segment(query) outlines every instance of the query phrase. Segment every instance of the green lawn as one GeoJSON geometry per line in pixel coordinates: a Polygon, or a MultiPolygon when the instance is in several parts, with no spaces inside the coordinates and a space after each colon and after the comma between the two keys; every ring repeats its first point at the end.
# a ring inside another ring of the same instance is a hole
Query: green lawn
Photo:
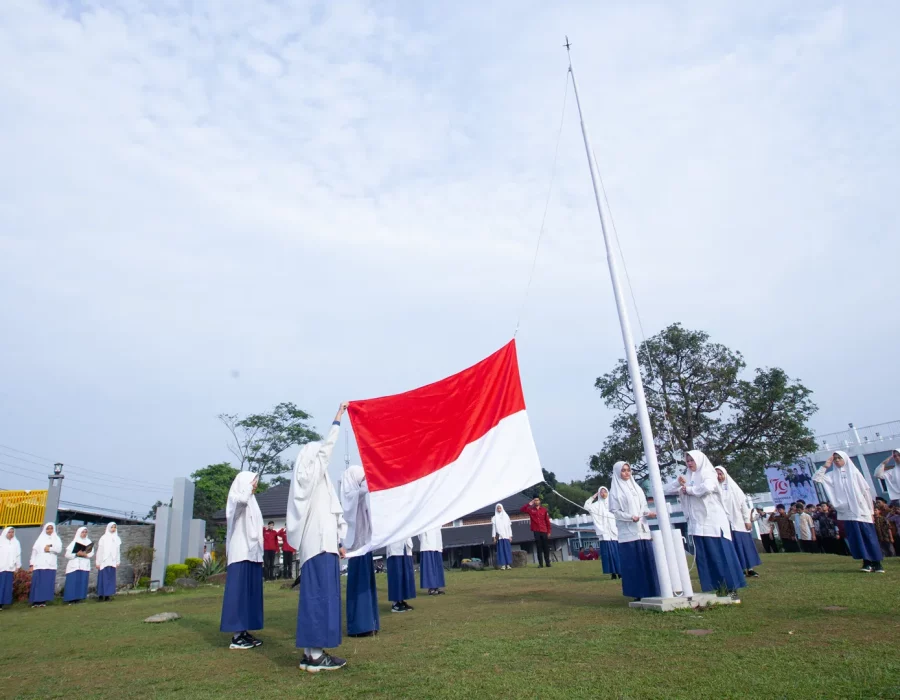
{"type": "Polygon", "coordinates": [[[448,574],[448,596],[418,598],[411,614],[390,614],[386,597],[386,577],[378,575],[383,630],[377,638],[345,640],[338,652],[350,660],[347,670],[310,676],[296,669],[299,657],[294,645],[297,593],[266,585],[264,647],[250,651],[229,651],[226,635],[218,633],[222,588],[121,597],[111,604],[88,603],[31,610],[21,603],[0,613],[0,696],[54,698],[417,698],[712,698],[803,698],[900,697],[900,561],[886,561],[887,575],[862,574],[850,558],[783,554],[765,556],[760,577],[743,593],[743,604],[701,612],[656,613],[629,609],[618,585],[602,575],[598,561],[556,564],[551,571],[536,568],[448,574]],[[143,617],[165,610],[181,613],[183,620],[159,625],[142,624],[143,617]],[[691,629],[713,630],[705,637],[684,634],[691,629]],[[826,606],[843,606],[847,610],[829,611],[826,606]]]}

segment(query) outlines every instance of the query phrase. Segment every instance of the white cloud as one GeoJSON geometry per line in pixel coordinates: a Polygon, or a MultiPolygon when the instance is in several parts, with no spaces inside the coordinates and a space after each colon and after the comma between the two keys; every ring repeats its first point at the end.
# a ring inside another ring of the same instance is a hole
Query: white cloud
{"type": "MultiPolygon", "coordinates": [[[[883,376],[900,338],[891,327],[898,295],[890,262],[900,252],[894,184],[898,160],[896,11],[851,5],[766,3],[737,8],[702,2],[548,6],[504,3],[404,8],[367,4],[226,3],[201,11],[178,2],[50,4],[15,0],[0,4],[0,149],[6,165],[0,176],[0,322],[4,331],[0,360],[9,377],[0,391],[3,442],[107,469],[165,480],[226,457],[215,413],[258,411],[287,398],[312,411],[324,427],[337,401],[402,390],[464,367],[506,342],[515,326],[545,197],[566,74],[562,36],[569,33],[589,123],[648,334],[677,319],[745,352],[751,365],[780,365],[816,390],[820,430],[895,418],[883,376]]],[[[570,90],[555,190],[537,270],[519,338],[525,385],[537,441],[547,467],[568,478],[582,475],[584,459],[602,442],[609,416],[590,386],[622,353],[572,94],[570,90]]]]}

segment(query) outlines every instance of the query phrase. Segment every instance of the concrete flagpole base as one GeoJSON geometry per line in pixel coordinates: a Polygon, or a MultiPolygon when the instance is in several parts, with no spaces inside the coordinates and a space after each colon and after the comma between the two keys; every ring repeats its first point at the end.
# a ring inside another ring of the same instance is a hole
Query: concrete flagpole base
{"type": "Polygon", "coordinates": [[[639,609],[653,610],[663,612],[667,612],[682,609],[695,609],[715,605],[729,605],[740,604],[740,599],[735,599],[730,596],[719,596],[714,593],[696,593],[690,597],[657,597],[645,598],[639,601],[631,602],[628,607],[639,609]]]}

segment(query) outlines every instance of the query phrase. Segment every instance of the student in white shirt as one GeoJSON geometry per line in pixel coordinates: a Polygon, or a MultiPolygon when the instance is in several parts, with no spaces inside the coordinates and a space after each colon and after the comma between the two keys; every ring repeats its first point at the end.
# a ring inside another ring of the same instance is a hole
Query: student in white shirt
{"type": "Polygon", "coordinates": [[[508,570],[512,568],[512,551],[511,547],[512,533],[512,528],[511,521],[502,504],[498,503],[495,508],[495,512],[492,518],[492,537],[497,547],[497,566],[502,570],[508,570]]]}
{"type": "Polygon", "coordinates": [[[117,524],[112,522],[107,525],[105,533],[98,542],[95,561],[98,572],[97,579],[97,593],[99,601],[103,602],[107,601],[116,594],[117,572],[121,560],[120,555],[121,540],[117,532],[117,524]]]}
{"type": "MultiPolygon", "coordinates": [[[[346,594],[347,632],[350,637],[365,637],[374,636],[380,628],[376,582],[372,551],[364,555],[349,557],[346,594]]],[[[347,528],[345,547],[351,552],[361,549],[371,542],[372,530],[368,499],[368,491],[364,470],[360,465],[349,466],[342,476],[340,497],[347,528]]]]}
{"type": "Polygon", "coordinates": [[[342,640],[340,561],[347,554],[341,543],[347,527],[341,502],[329,476],[328,468],[339,433],[341,419],[349,406],[343,402],[337,413],[325,441],[309,443],[302,447],[295,463],[290,487],[286,525],[287,541],[296,550],[301,579],[296,632],[296,646],[305,650],[299,668],[310,673],[338,670],[346,665],[346,660],[328,653],[325,648],[339,646],[342,640]]]}
{"type": "Polygon", "coordinates": [[[608,507],[616,519],[620,559],[620,567],[623,595],[632,597],[638,601],[646,597],[656,597],[661,595],[659,586],[657,570],[652,545],[648,517],[655,517],[655,512],[650,511],[644,492],[635,482],[632,476],[630,464],[620,460],[614,466],[608,507]]]}
{"type": "Polygon", "coordinates": [[[21,567],[21,546],[15,535],[15,527],[5,527],[0,536],[0,611],[4,605],[11,605],[13,601],[13,591],[14,575],[21,567]]]}
{"type": "Polygon", "coordinates": [[[71,605],[86,599],[91,565],[90,559],[94,554],[91,541],[88,536],[88,531],[86,527],[80,527],[76,532],[75,536],[66,549],[65,557],[67,560],[64,593],[64,601],[71,605]]]}
{"type": "Polygon", "coordinates": [[[759,577],[754,568],[762,563],[757,551],[751,534],[752,526],[752,517],[751,510],[744,492],[730,476],[724,467],[719,466],[715,468],[722,498],[731,529],[732,541],[745,576],[754,578],[759,577]]]}
{"type": "Polygon", "coordinates": [[[219,631],[232,633],[230,649],[247,650],[261,646],[262,642],[249,632],[264,628],[263,592],[263,518],[254,494],[258,485],[258,475],[244,470],[236,476],[229,490],[226,506],[226,580],[219,631]]]}
{"type": "Polygon", "coordinates": [[[861,571],[883,573],[882,559],[883,555],[874,524],[874,498],[864,476],[853,464],[846,452],[838,451],[833,453],[821,468],[812,476],[812,480],[823,485],[830,500],[837,512],[838,520],[843,522],[845,530],[845,541],[854,559],[860,559],[864,562],[861,571]]]}
{"type": "Polygon", "coordinates": [[[443,550],[441,528],[439,527],[418,535],[420,546],[420,587],[427,590],[429,595],[444,595],[445,580],[442,554],[443,550]]]}
{"type": "Polygon", "coordinates": [[[32,573],[31,585],[29,595],[29,602],[33,608],[42,608],[54,598],[58,556],[62,551],[62,543],[56,532],[55,523],[46,523],[34,544],[32,550],[29,569],[32,573]]]}
{"type": "Polygon", "coordinates": [[[731,526],[724,507],[715,470],[706,455],[697,449],[685,453],[687,471],[665,487],[665,493],[679,496],[688,525],[688,534],[692,536],[696,553],[696,561],[702,591],[709,592],[723,587],[733,595],[738,588],[746,587],[746,581],[731,538],[731,526]]]}
{"type": "Polygon", "coordinates": [[[393,603],[391,613],[402,613],[412,611],[414,608],[408,604],[407,600],[416,598],[416,593],[413,560],[413,543],[411,537],[405,541],[392,543],[386,546],[388,584],[388,599],[393,603]]]}
{"type": "Polygon", "coordinates": [[[613,580],[620,578],[620,560],[617,529],[615,516],[609,510],[609,490],[605,487],[600,487],[597,493],[586,500],[584,508],[592,517],[594,528],[599,540],[599,550],[604,574],[610,574],[613,580]]]}
{"type": "Polygon", "coordinates": [[[900,506],[900,467],[900,450],[893,450],[890,456],[881,463],[874,473],[874,477],[885,482],[891,506],[900,506]]]}

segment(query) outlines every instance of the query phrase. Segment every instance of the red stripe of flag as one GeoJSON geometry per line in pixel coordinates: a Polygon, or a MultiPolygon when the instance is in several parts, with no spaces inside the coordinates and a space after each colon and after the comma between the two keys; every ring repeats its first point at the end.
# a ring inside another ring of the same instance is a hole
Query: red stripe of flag
{"type": "Polygon", "coordinates": [[[515,340],[502,349],[470,368],[432,384],[402,394],[350,403],[349,412],[370,492],[398,487],[426,476],[452,463],[459,458],[465,446],[481,438],[507,417],[526,409],[519,374],[515,340]]]}

